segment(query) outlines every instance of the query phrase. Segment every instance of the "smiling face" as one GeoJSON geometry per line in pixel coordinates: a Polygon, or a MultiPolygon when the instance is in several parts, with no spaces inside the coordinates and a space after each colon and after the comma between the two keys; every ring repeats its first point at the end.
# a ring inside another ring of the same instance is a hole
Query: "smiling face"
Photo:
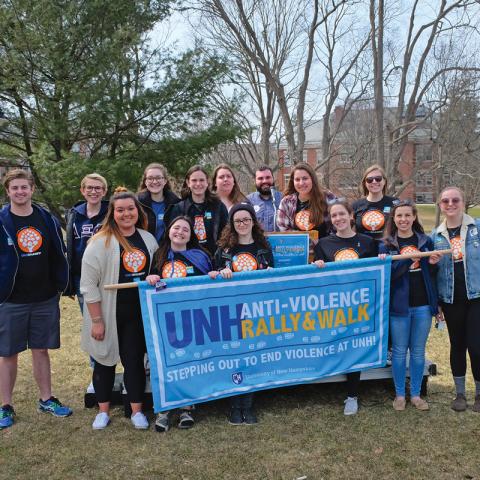
{"type": "Polygon", "coordinates": [[[165,177],[164,173],[161,169],[157,168],[151,168],[146,171],[145,176],[145,184],[148,191],[153,194],[157,194],[163,192],[163,190],[167,181],[165,177]]]}
{"type": "Polygon", "coordinates": [[[230,194],[234,186],[234,178],[230,170],[224,168],[220,168],[217,172],[215,180],[215,187],[218,192],[226,195],[230,194]]]}
{"type": "Polygon", "coordinates": [[[412,227],[416,217],[411,206],[400,206],[395,209],[394,218],[394,222],[397,228],[398,232],[401,236],[406,237],[413,235],[412,227]]]}
{"type": "Polygon", "coordinates": [[[256,171],[255,182],[257,190],[261,195],[270,195],[271,189],[274,185],[274,180],[271,172],[267,169],[268,170],[256,171]]]}
{"type": "Polygon", "coordinates": [[[293,178],[295,190],[304,198],[308,198],[312,189],[312,179],[309,173],[305,170],[299,169],[294,172],[294,178],[293,178]]]}
{"type": "Polygon", "coordinates": [[[138,211],[135,202],[132,198],[127,198],[125,199],[119,199],[115,200],[114,209],[114,220],[118,227],[120,231],[123,235],[128,236],[134,233],[136,224],[138,220],[138,211]]]}
{"type": "Polygon", "coordinates": [[[191,174],[187,180],[187,186],[191,191],[193,196],[198,197],[204,197],[206,191],[208,187],[208,181],[207,177],[204,172],[200,171],[196,171],[191,174]]]}
{"type": "Polygon", "coordinates": [[[27,179],[18,178],[10,181],[7,190],[7,194],[9,198],[12,205],[18,207],[22,207],[29,206],[34,192],[34,188],[27,179]]]}
{"type": "Polygon", "coordinates": [[[104,197],[106,193],[105,187],[101,181],[92,179],[86,179],[83,186],[79,189],[86,202],[90,205],[94,206],[99,204],[104,197]]]}
{"type": "Polygon", "coordinates": [[[253,220],[251,215],[248,211],[244,210],[240,210],[234,213],[233,219],[233,223],[235,230],[239,236],[244,236],[251,235],[252,230],[253,226],[253,220]]]}
{"type": "Polygon", "coordinates": [[[365,185],[368,191],[373,194],[378,194],[382,192],[385,186],[385,179],[381,171],[377,170],[373,170],[369,172],[365,178],[365,185]]]}
{"type": "Polygon", "coordinates": [[[451,220],[460,219],[463,215],[464,210],[465,212],[465,205],[462,193],[458,189],[454,188],[450,188],[442,192],[441,197],[439,201],[440,209],[447,219],[453,219],[451,220]]]}
{"type": "Polygon", "coordinates": [[[346,233],[352,231],[351,225],[351,221],[353,218],[352,214],[349,213],[347,209],[344,205],[333,205],[330,209],[330,216],[332,225],[333,225],[338,233],[346,233]]]}
{"type": "Polygon", "coordinates": [[[191,237],[191,229],[189,223],[183,219],[179,219],[173,223],[169,230],[168,234],[171,244],[172,249],[179,251],[186,250],[186,247],[191,237]]]}

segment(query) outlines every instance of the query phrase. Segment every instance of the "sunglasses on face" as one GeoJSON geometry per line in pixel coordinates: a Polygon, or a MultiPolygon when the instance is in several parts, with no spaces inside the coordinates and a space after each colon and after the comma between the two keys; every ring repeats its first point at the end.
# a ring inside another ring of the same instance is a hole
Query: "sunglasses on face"
{"type": "Polygon", "coordinates": [[[445,205],[449,205],[450,203],[455,205],[460,203],[461,201],[461,199],[457,197],[453,197],[455,198],[446,199],[448,198],[442,198],[440,201],[441,204],[445,205]]]}
{"type": "Polygon", "coordinates": [[[374,176],[370,177],[366,177],[365,179],[366,183],[370,184],[374,182],[380,183],[383,179],[383,177],[381,176],[374,176]]]}

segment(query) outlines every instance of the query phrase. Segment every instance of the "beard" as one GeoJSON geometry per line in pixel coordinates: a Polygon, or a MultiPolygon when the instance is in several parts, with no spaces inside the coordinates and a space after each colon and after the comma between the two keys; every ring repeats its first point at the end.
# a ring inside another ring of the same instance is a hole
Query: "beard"
{"type": "Polygon", "coordinates": [[[266,195],[271,195],[271,189],[274,188],[274,185],[269,185],[263,184],[261,185],[257,185],[256,188],[258,192],[262,195],[268,196],[266,195]]]}

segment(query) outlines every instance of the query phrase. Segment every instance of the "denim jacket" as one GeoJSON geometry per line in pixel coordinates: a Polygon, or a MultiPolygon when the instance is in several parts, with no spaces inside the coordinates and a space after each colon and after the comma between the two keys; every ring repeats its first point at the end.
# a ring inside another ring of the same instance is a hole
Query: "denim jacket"
{"type": "MultiPolygon", "coordinates": [[[[460,231],[466,286],[468,299],[480,298],[480,219],[475,219],[464,213],[460,231]]],[[[438,268],[437,283],[440,300],[446,303],[453,303],[454,291],[454,262],[451,253],[443,256],[438,264],[438,268]]],[[[432,230],[431,237],[434,243],[435,250],[446,249],[451,248],[446,222],[444,221],[437,229],[432,230]]]]}

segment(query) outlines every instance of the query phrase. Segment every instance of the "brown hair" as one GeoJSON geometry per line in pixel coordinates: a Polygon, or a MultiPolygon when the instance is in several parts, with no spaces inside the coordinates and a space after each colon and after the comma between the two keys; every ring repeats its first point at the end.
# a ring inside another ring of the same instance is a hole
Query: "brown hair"
{"type": "Polygon", "coordinates": [[[99,181],[103,186],[106,192],[107,188],[108,190],[108,185],[107,181],[103,176],[99,174],[94,172],[95,173],[88,174],[82,179],[80,187],[83,189],[84,188],[87,181],[88,180],[92,180],[99,181]]]}
{"type": "MultiPolygon", "coordinates": [[[[354,212],[352,207],[349,202],[345,199],[339,198],[341,199],[336,199],[329,203],[328,206],[328,213],[330,214],[332,207],[339,205],[339,206],[343,206],[349,214],[349,215],[353,216],[354,212]]],[[[355,226],[355,222],[352,217],[350,224],[352,228],[355,226]]]]}
{"type": "Polygon", "coordinates": [[[17,168],[7,171],[7,172],[3,181],[4,186],[7,191],[12,180],[21,179],[27,180],[32,188],[35,186],[34,178],[30,171],[25,169],[17,168]]]}
{"type": "Polygon", "coordinates": [[[147,174],[148,170],[155,169],[159,169],[162,173],[165,178],[166,182],[164,186],[163,191],[171,191],[171,187],[166,167],[159,163],[151,163],[145,167],[138,189],[138,192],[142,192],[147,190],[146,181],[147,174]]]}
{"type": "Polygon", "coordinates": [[[216,193],[217,189],[216,185],[216,181],[219,170],[224,169],[228,170],[231,174],[234,182],[232,190],[228,197],[230,201],[234,203],[238,203],[247,200],[245,196],[241,191],[239,187],[234,173],[230,166],[224,163],[220,163],[215,169],[213,173],[212,180],[212,192],[216,193]]]}
{"type": "Polygon", "coordinates": [[[362,178],[361,182],[359,186],[360,193],[365,196],[369,195],[369,191],[366,185],[366,179],[369,173],[375,170],[380,171],[383,178],[385,182],[384,186],[382,190],[383,195],[386,195],[387,188],[388,184],[388,180],[386,176],[385,170],[379,164],[375,164],[368,167],[365,171],[362,178]]]}
{"type": "Polygon", "coordinates": [[[397,234],[398,229],[394,221],[395,214],[396,210],[400,207],[411,207],[413,215],[415,215],[415,220],[413,221],[412,230],[419,233],[424,233],[424,229],[419,220],[418,214],[418,210],[415,203],[411,200],[401,200],[394,203],[391,209],[384,231],[383,239],[387,241],[392,238],[397,234]]]}
{"type": "Polygon", "coordinates": [[[296,171],[303,170],[307,172],[311,178],[312,182],[312,189],[310,193],[310,213],[311,211],[310,221],[316,226],[320,225],[324,222],[324,218],[327,211],[327,205],[325,192],[320,186],[316,173],[310,165],[302,162],[295,165],[291,171],[289,181],[283,195],[290,195],[296,193],[294,185],[294,175],[296,171]]]}
{"type": "Polygon", "coordinates": [[[187,184],[189,179],[192,174],[198,171],[203,172],[207,180],[207,188],[205,192],[205,202],[208,203],[213,201],[217,199],[216,195],[212,193],[209,187],[209,177],[207,172],[202,166],[198,165],[194,165],[187,171],[182,187],[181,191],[181,195],[182,199],[186,199],[191,195],[191,191],[187,184]]]}
{"type": "Polygon", "coordinates": [[[111,196],[108,209],[102,226],[98,232],[91,238],[105,237],[105,246],[108,247],[110,243],[112,236],[117,240],[124,250],[130,252],[132,251],[132,247],[125,237],[121,233],[114,219],[114,214],[115,204],[116,200],[131,199],[134,201],[138,214],[138,219],[135,225],[136,228],[140,228],[146,230],[148,224],[146,215],[135,195],[124,187],[117,187],[113,195],[111,196]]]}
{"type": "MultiPolygon", "coordinates": [[[[238,245],[239,240],[238,235],[234,227],[233,220],[233,214],[228,223],[224,228],[222,232],[221,236],[217,243],[220,248],[225,249],[229,249],[233,248],[238,245]]],[[[249,210],[236,210],[239,211],[244,211],[248,212],[252,219],[252,236],[255,243],[261,247],[266,249],[270,248],[267,240],[264,234],[264,232],[257,219],[255,214],[253,216],[249,210]]]]}

